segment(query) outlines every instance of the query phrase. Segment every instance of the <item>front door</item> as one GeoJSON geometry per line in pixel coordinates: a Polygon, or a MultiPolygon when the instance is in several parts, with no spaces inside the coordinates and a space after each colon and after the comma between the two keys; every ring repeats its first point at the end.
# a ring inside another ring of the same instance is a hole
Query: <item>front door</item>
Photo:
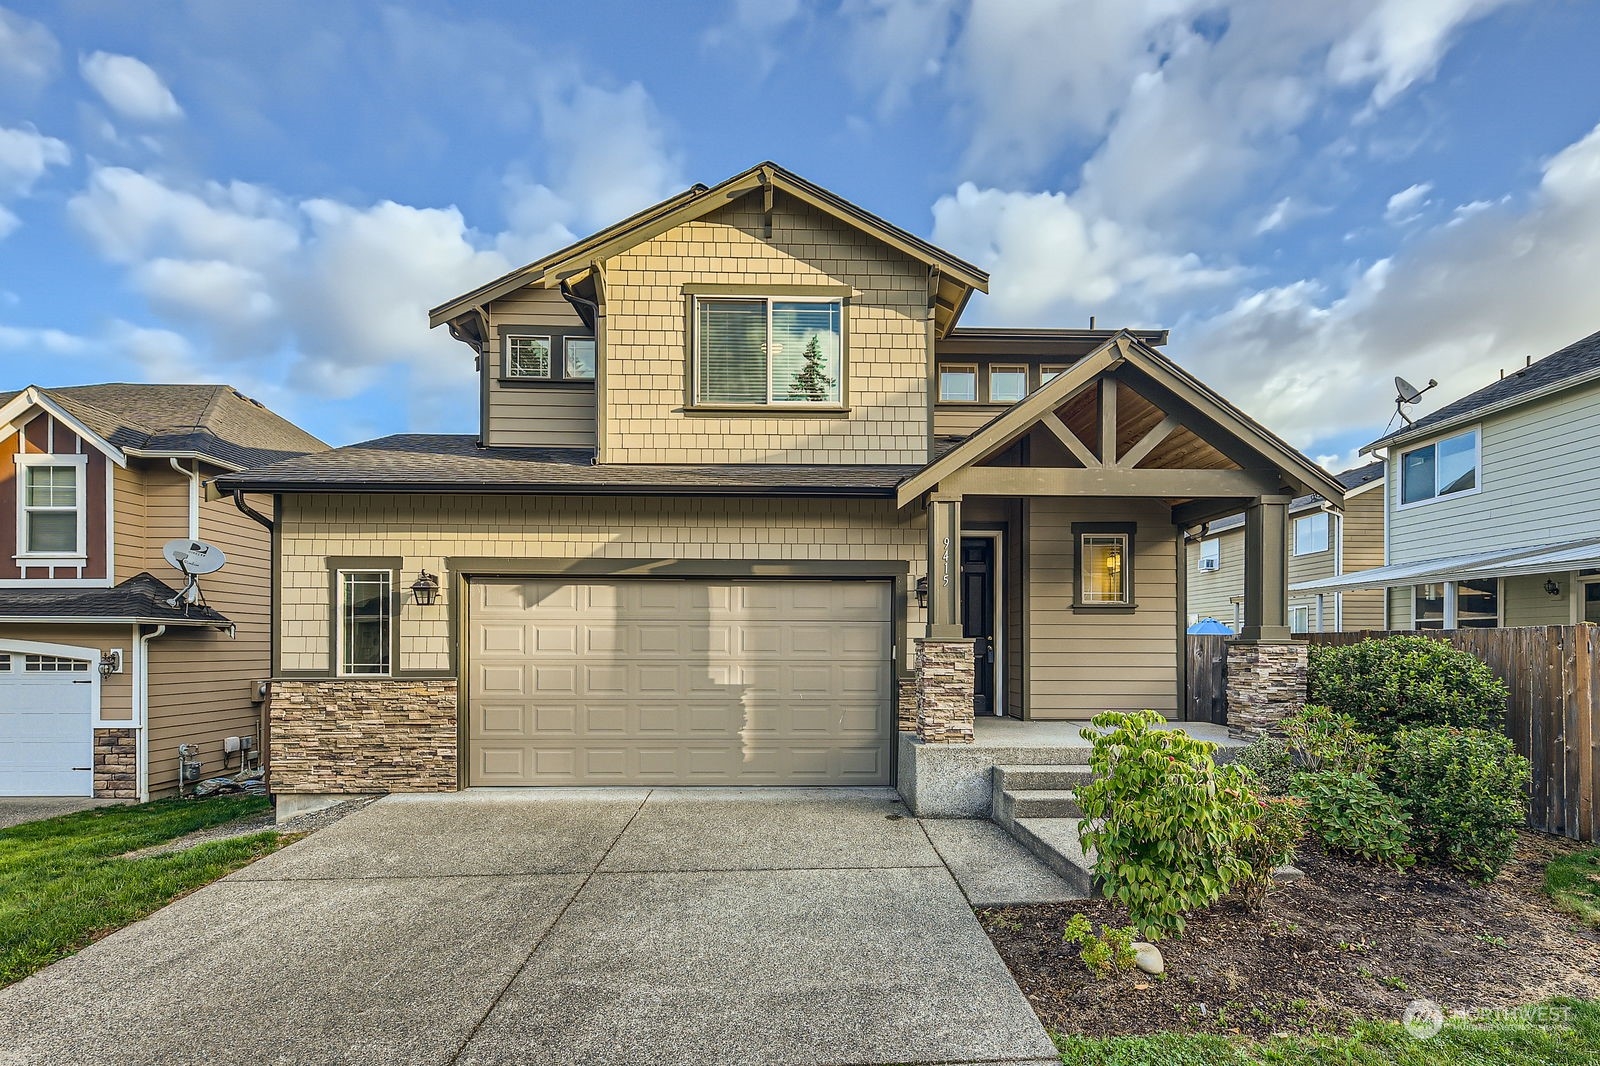
{"type": "Polygon", "coordinates": [[[995,537],[964,536],[961,541],[961,603],[964,636],[974,639],[974,714],[999,714],[996,696],[998,675],[995,644],[996,590],[995,578],[996,564],[995,537]]]}

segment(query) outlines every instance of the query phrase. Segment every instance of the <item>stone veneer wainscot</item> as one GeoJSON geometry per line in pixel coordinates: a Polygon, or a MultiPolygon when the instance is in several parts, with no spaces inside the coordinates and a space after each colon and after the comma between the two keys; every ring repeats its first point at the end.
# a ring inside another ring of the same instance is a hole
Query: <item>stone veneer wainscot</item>
{"type": "Polygon", "coordinates": [[[138,734],[134,728],[112,728],[93,730],[93,793],[96,798],[113,799],[138,799],[137,760],[138,734]]]}
{"type": "Polygon", "coordinates": [[[974,640],[969,639],[925,639],[916,641],[917,735],[924,743],[971,744],[974,740],[974,640]]]}
{"type": "Polygon", "coordinates": [[[1264,643],[1236,641],[1227,645],[1227,697],[1229,732],[1231,737],[1248,740],[1277,731],[1280,721],[1303,708],[1307,699],[1308,646],[1303,642],[1264,643]]]}
{"type": "Polygon", "coordinates": [[[454,679],[332,678],[328,679],[279,679],[272,682],[270,700],[271,745],[270,784],[275,793],[324,794],[354,794],[455,791],[458,787],[457,738],[457,683],[454,679]]]}

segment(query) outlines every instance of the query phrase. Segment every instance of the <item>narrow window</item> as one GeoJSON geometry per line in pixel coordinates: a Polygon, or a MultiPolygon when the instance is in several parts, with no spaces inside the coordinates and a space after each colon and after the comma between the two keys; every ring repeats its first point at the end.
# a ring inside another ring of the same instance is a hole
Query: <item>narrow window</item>
{"type": "Polygon", "coordinates": [[[83,553],[81,501],[84,465],[33,465],[22,466],[24,486],[19,526],[21,555],[75,556],[83,553]]]}
{"type": "Polygon", "coordinates": [[[1130,571],[1129,562],[1129,536],[1121,533],[1084,533],[1079,539],[1080,604],[1090,606],[1126,605],[1130,603],[1129,588],[1130,571]]]}
{"type": "Polygon", "coordinates": [[[505,377],[510,378],[547,379],[552,377],[551,340],[550,336],[508,335],[505,339],[506,348],[505,359],[505,377]]]}
{"type": "Polygon", "coordinates": [[[990,366],[988,379],[989,403],[1014,403],[1022,399],[1027,393],[1027,368],[1023,366],[990,366]]]}
{"type": "Polygon", "coordinates": [[[1220,567],[1220,539],[1213,537],[1201,542],[1199,556],[1198,569],[1202,571],[1217,571],[1220,567]]]}
{"type": "Polygon", "coordinates": [[[595,379],[596,359],[596,341],[592,338],[568,337],[563,341],[564,355],[564,376],[567,380],[590,381],[595,379]]]}
{"type": "Polygon", "coordinates": [[[973,365],[952,365],[939,367],[939,400],[943,402],[977,402],[977,368],[973,365]]]}
{"type": "Polygon", "coordinates": [[[1293,554],[1298,556],[1319,553],[1329,549],[1329,515],[1324,510],[1294,519],[1294,545],[1293,554]]]}
{"type": "Polygon", "coordinates": [[[1408,504],[1473,490],[1478,487],[1479,433],[1474,429],[1403,453],[1401,460],[1401,503],[1408,504]]]}
{"type": "Polygon", "coordinates": [[[697,299],[695,342],[695,399],[698,404],[740,406],[798,406],[843,403],[843,302],[838,300],[697,299]]]}
{"type": "Polygon", "coordinates": [[[390,658],[393,600],[392,594],[393,574],[386,570],[339,571],[339,621],[340,675],[386,675],[390,673],[390,658]]]}
{"type": "Polygon", "coordinates": [[[1290,605],[1289,610],[1289,627],[1292,633],[1300,634],[1310,632],[1310,605],[1290,605]]]}

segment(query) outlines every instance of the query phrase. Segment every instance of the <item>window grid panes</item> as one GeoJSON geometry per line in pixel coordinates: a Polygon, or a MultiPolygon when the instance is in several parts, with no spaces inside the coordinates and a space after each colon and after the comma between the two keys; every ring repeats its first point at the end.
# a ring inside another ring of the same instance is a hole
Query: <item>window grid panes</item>
{"type": "Polygon", "coordinates": [[[988,386],[989,390],[989,403],[1014,403],[1025,397],[1028,391],[1028,371],[1026,366],[991,366],[989,370],[988,386]]]}
{"type": "Polygon", "coordinates": [[[1115,605],[1128,603],[1127,536],[1122,534],[1084,534],[1080,539],[1081,583],[1083,603],[1093,605],[1115,605]]]}
{"type": "Polygon", "coordinates": [[[506,376],[516,378],[551,378],[551,339],[546,336],[524,336],[512,335],[506,337],[506,376]]]}
{"type": "Polygon", "coordinates": [[[975,366],[946,366],[939,369],[939,400],[947,402],[977,402],[977,370],[975,366]]]}
{"type": "Polygon", "coordinates": [[[347,675],[387,675],[390,671],[393,577],[391,571],[344,571],[339,573],[340,595],[340,673],[347,675]]]}
{"type": "Polygon", "coordinates": [[[1408,504],[1473,490],[1478,487],[1478,430],[1471,430],[1404,453],[1401,459],[1401,503],[1408,504]]]}
{"type": "Polygon", "coordinates": [[[696,403],[712,405],[771,406],[839,405],[842,401],[842,301],[755,299],[699,299],[696,320],[696,403]]]}
{"type": "Polygon", "coordinates": [[[24,518],[24,552],[30,554],[74,554],[80,550],[78,539],[78,467],[33,465],[25,467],[24,518]]]}
{"type": "Polygon", "coordinates": [[[596,341],[592,338],[567,337],[564,341],[564,377],[570,380],[593,380],[595,376],[596,358],[596,341]]]}
{"type": "Polygon", "coordinates": [[[1326,511],[1296,518],[1294,525],[1294,554],[1298,556],[1322,552],[1329,548],[1329,535],[1330,527],[1329,516],[1326,511]]]}
{"type": "Polygon", "coordinates": [[[90,664],[85,660],[77,660],[53,656],[28,654],[24,658],[24,672],[88,672],[90,664]]]}
{"type": "Polygon", "coordinates": [[[1047,384],[1062,373],[1066,368],[1061,366],[1046,365],[1040,367],[1040,386],[1047,384]]]}

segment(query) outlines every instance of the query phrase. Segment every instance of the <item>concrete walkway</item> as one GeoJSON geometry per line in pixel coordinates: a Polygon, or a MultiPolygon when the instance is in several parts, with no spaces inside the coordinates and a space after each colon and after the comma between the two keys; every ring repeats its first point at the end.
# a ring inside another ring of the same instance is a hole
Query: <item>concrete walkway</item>
{"type": "Polygon", "coordinates": [[[979,870],[992,839],[980,831],[945,832],[939,850],[891,792],[874,790],[474,791],[451,796],[387,798],[187,898],[0,993],[0,1065],[210,1062],[321,1064],[688,1064],[1055,1063],[1051,1042],[985,936],[940,852],[979,870]]]}

